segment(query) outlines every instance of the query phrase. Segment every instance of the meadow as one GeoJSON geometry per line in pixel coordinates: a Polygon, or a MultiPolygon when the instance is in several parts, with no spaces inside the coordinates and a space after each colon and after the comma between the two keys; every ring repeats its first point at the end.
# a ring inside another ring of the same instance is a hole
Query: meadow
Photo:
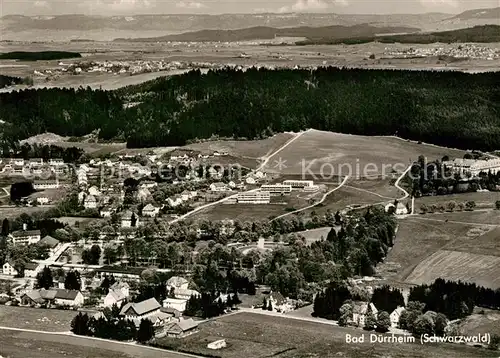
{"type": "Polygon", "coordinates": [[[15,328],[21,328],[37,330],[49,332],[67,332],[70,328],[70,322],[77,313],[71,310],[42,309],[25,307],[6,306],[0,305],[0,326],[7,326],[15,328]]]}
{"type": "Polygon", "coordinates": [[[323,175],[323,179],[335,175],[349,175],[358,179],[366,177],[375,177],[382,174],[389,176],[393,172],[403,172],[412,162],[417,160],[419,155],[424,155],[429,160],[440,159],[445,155],[462,158],[465,151],[407,141],[396,137],[366,136],[344,134],[314,130],[309,130],[290,145],[276,155],[272,157],[266,169],[272,172],[277,172],[272,166],[273,160],[282,159],[287,167],[280,171],[283,174],[302,174],[307,167],[310,172],[323,175]]]}
{"type": "Polygon", "coordinates": [[[168,338],[161,339],[158,343],[192,352],[216,354],[222,358],[235,358],[246,357],[259,358],[277,356],[286,358],[319,357],[376,357],[447,357],[473,357],[494,356],[494,352],[481,349],[448,344],[434,345],[435,344],[424,345],[407,343],[397,344],[346,344],[345,339],[346,334],[361,335],[364,331],[313,322],[274,316],[270,316],[254,313],[243,312],[222,317],[203,324],[200,332],[180,340],[168,338]],[[213,352],[206,348],[207,343],[222,338],[226,339],[228,346],[220,351],[213,352]]]}
{"type": "MultiPolygon", "coordinates": [[[[471,237],[477,237],[489,230],[489,227],[482,227],[482,225],[459,224],[448,222],[440,219],[436,221],[420,220],[420,217],[411,217],[400,221],[394,245],[390,250],[384,262],[378,265],[377,270],[381,276],[392,282],[404,282],[414,269],[430,256],[442,249],[448,244],[450,248],[462,241],[469,241],[471,237]]],[[[456,266],[461,265],[457,261],[456,266]]],[[[439,217],[435,215],[431,217],[439,217]]]]}
{"type": "Polygon", "coordinates": [[[414,284],[429,284],[433,282],[438,278],[443,278],[454,281],[458,281],[473,282],[481,286],[497,289],[500,285],[500,277],[499,273],[500,261],[500,257],[492,255],[482,255],[465,252],[452,251],[448,250],[439,250],[418,264],[412,272],[406,279],[406,282],[414,284]]]}

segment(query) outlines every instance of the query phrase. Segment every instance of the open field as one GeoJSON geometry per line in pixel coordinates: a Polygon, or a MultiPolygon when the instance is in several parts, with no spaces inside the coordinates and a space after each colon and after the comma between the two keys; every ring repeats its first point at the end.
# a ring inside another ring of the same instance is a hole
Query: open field
{"type": "MultiPolygon", "coordinates": [[[[477,225],[494,226],[500,225],[500,212],[496,210],[487,209],[477,210],[472,211],[452,212],[448,212],[420,215],[414,217],[412,218],[424,221],[444,222],[447,220],[453,223],[472,223],[477,225]]],[[[416,203],[416,213],[418,213],[418,207],[416,203]]]]}
{"type": "MultiPolygon", "coordinates": [[[[357,179],[362,178],[372,178],[383,175],[387,178],[394,172],[403,172],[420,154],[430,159],[442,158],[445,154],[451,157],[463,157],[464,151],[407,141],[394,137],[372,137],[311,130],[304,134],[292,144],[272,158],[274,160],[283,159],[286,166],[280,173],[287,174],[315,173],[327,178],[333,175],[350,176],[357,179]]],[[[271,166],[268,171],[275,171],[271,166]]]]}
{"type": "Polygon", "coordinates": [[[197,143],[192,144],[182,147],[182,149],[189,149],[199,151],[205,154],[210,154],[216,151],[220,153],[226,152],[233,156],[256,159],[272,153],[283,145],[295,135],[288,133],[279,133],[270,138],[267,138],[262,140],[240,141],[216,141],[197,143]]]}
{"type": "MultiPolygon", "coordinates": [[[[209,62],[223,65],[231,64],[245,66],[259,65],[280,66],[330,66],[368,68],[405,69],[433,69],[481,72],[500,70],[499,60],[492,61],[476,59],[468,59],[452,62],[433,56],[426,58],[391,58],[385,55],[386,50],[395,51],[416,47],[424,49],[457,47],[457,44],[407,45],[373,43],[347,46],[343,45],[319,45],[297,46],[292,45],[264,46],[253,44],[248,42],[219,44],[210,43],[193,45],[188,43],[155,43],[95,42],[60,42],[56,43],[0,42],[0,52],[17,51],[39,51],[50,50],[73,51],[81,53],[83,57],[82,61],[95,61],[118,60],[122,61],[139,60],[156,60],[190,62],[209,62]],[[250,58],[240,58],[241,53],[247,54],[250,58]],[[373,54],[375,59],[368,58],[373,54]]],[[[65,74],[47,82],[44,76],[34,76],[35,87],[51,86],[60,87],[70,87],[89,86],[93,88],[113,89],[128,85],[136,84],[162,76],[166,76],[177,73],[174,71],[162,71],[131,76],[127,74],[121,75],[90,73],[75,75],[65,74]]],[[[0,64],[3,75],[18,76],[32,76],[34,70],[44,70],[58,67],[58,61],[41,61],[21,64],[8,60],[2,60],[0,64]]],[[[492,43],[485,46],[498,49],[498,44],[492,43]]],[[[31,32],[29,42],[34,38],[31,32]]]]}
{"type": "Polygon", "coordinates": [[[294,233],[294,235],[301,236],[305,238],[307,246],[314,242],[317,241],[321,240],[322,236],[325,240],[327,236],[331,229],[330,227],[322,227],[324,228],[320,228],[302,231],[294,233]]]}
{"type": "Polygon", "coordinates": [[[500,200],[500,192],[467,192],[469,193],[452,194],[448,195],[436,196],[426,196],[415,199],[416,211],[417,214],[420,210],[420,206],[424,204],[428,206],[434,204],[445,204],[451,201],[460,202],[475,201],[477,209],[488,208],[494,208],[496,201],[500,200]]]}
{"type": "Polygon", "coordinates": [[[225,338],[229,346],[215,353],[223,358],[234,358],[247,357],[258,358],[269,357],[273,355],[286,358],[319,357],[345,357],[354,358],[361,357],[468,357],[495,356],[494,352],[481,349],[448,344],[442,345],[424,345],[407,343],[397,344],[345,344],[345,334],[360,335],[368,332],[318,323],[257,314],[245,312],[223,317],[203,324],[200,332],[180,340],[168,338],[160,340],[163,344],[201,353],[213,353],[206,348],[206,344],[217,339],[225,338]]]}
{"type": "Polygon", "coordinates": [[[22,213],[26,213],[27,214],[32,215],[36,213],[41,213],[49,209],[51,207],[47,205],[44,206],[32,207],[18,207],[12,206],[4,207],[0,207],[0,218],[6,218],[11,219],[16,218],[22,214],[22,213]]]}
{"type": "Polygon", "coordinates": [[[261,220],[268,219],[272,216],[277,216],[286,213],[285,209],[289,206],[288,205],[272,204],[219,204],[200,211],[196,215],[196,220],[210,220],[214,221],[227,219],[240,220],[261,220]]]}
{"type": "Polygon", "coordinates": [[[498,311],[476,307],[474,310],[473,314],[467,317],[460,322],[459,327],[462,334],[473,335],[480,333],[489,332],[487,333],[500,335],[500,314],[498,311]]]}
{"type": "Polygon", "coordinates": [[[475,282],[476,284],[494,289],[500,288],[500,277],[499,273],[500,261],[500,257],[491,255],[481,255],[463,252],[444,250],[439,250],[416,266],[412,273],[407,277],[406,281],[413,284],[429,284],[433,282],[438,278],[443,278],[455,281],[475,282]]]}
{"type": "Polygon", "coordinates": [[[315,207],[305,210],[303,213],[310,214],[314,211],[319,215],[323,215],[329,210],[333,212],[339,211],[344,209],[348,206],[358,206],[376,204],[383,202],[391,201],[391,199],[385,199],[373,194],[347,187],[342,187],[327,196],[324,202],[315,207]]]}
{"type": "Polygon", "coordinates": [[[390,200],[399,198],[403,196],[403,193],[394,185],[397,178],[386,178],[388,179],[367,180],[369,179],[349,180],[345,186],[351,188],[357,188],[359,191],[366,192],[369,194],[374,194],[380,196],[381,201],[385,199],[390,200]]]}
{"type": "Polygon", "coordinates": [[[70,335],[60,335],[32,332],[24,332],[5,330],[0,330],[0,356],[11,358],[106,358],[181,358],[186,357],[180,354],[153,349],[133,344],[125,344],[117,342],[105,341],[70,335]]]}
{"type": "Polygon", "coordinates": [[[0,306],[0,326],[7,326],[15,328],[21,328],[52,332],[70,331],[70,322],[77,313],[77,312],[70,310],[42,309],[25,307],[3,306],[0,306]]]}
{"type": "Polygon", "coordinates": [[[126,148],[126,143],[97,143],[75,142],[71,142],[64,141],[60,142],[55,142],[52,144],[64,148],[69,148],[73,147],[80,148],[86,152],[86,153],[96,157],[99,156],[113,153],[126,148]]]}
{"type": "MultiPolygon", "coordinates": [[[[440,250],[448,244],[450,248],[462,241],[468,241],[473,237],[477,237],[490,228],[486,227],[481,230],[481,225],[454,224],[449,222],[441,221],[434,222],[430,221],[419,220],[420,217],[412,217],[400,221],[394,245],[389,252],[385,261],[377,266],[377,269],[382,276],[390,281],[403,282],[420,263],[436,252],[440,250]]],[[[459,266],[459,262],[454,263],[459,266]]]]}

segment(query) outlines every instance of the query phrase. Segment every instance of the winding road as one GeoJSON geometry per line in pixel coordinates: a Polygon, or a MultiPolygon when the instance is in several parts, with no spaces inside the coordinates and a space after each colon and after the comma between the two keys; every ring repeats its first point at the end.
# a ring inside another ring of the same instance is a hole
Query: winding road
{"type": "Polygon", "coordinates": [[[300,212],[314,207],[324,202],[328,196],[329,195],[339,189],[343,186],[344,186],[347,181],[349,178],[349,176],[346,176],[343,180],[338,186],[324,194],[320,201],[313,204],[297,210],[283,214],[272,219],[271,222],[289,215],[295,214],[300,212]]]}

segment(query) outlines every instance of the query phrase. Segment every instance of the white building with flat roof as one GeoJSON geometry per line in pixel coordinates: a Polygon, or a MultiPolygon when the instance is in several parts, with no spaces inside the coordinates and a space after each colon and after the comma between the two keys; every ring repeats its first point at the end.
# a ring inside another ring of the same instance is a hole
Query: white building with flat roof
{"type": "Polygon", "coordinates": [[[307,187],[314,187],[314,182],[311,180],[285,180],[284,182],[283,180],[283,185],[289,185],[293,188],[291,189],[304,189],[307,187]]]}
{"type": "Polygon", "coordinates": [[[262,185],[260,189],[262,191],[266,191],[273,195],[287,194],[291,193],[292,189],[291,185],[277,184],[265,184],[267,185],[262,185]]]}
{"type": "Polygon", "coordinates": [[[266,191],[254,191],[250,192],[246,192],[238,193],[237,198],[237,203],[244,204],[269,204],[270,202],[270,196],[271,196],[270,192],[266,191]]]}

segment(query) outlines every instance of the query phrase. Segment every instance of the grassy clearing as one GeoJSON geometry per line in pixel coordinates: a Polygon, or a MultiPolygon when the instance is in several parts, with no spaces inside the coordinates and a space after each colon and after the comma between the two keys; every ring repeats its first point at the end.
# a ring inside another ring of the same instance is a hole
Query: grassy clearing
{"type": "Polygon", "coordinates": [[[427,220],[431,219],[435,221],[440,221],[444,222],[447,220],[451,222],[460,223],[460,222],[467,223],[473,223],[479,226],[482,224],[487,226],[490,225],[500,225],[500,211],[488,209],[484,209],[482,210],[455,212],[451,213],[449,212],[420,215],[416,217],[420,220],[427,220]]]}
{"type": "Polygon", "coordinates": [[[475,201],[477,209],[491,208],[495,208],[495,202],[500,200],[500,192],[473,192],[469,193],[454,194],[441,196],[428,196],[419,198],[415,200],[416,212],[419,212],[421,204],[424,204],[428,206],[434,204],[445,204],[451,201],[460,202],[475,201]]]}
{"type": "Polygon", "coordinates": [[[36,213],[41,213],[49,209],[51,207],[47,206],[40,206],[36,207],[1,207],[0,210],[0,218],[4,218],[13,219],[19,217],[22,213],[26,213],[27,214],[32,215],[36,213]]]}
{"type": "Polygon", "coordinates": [[[191,144],[183,147],[183,149],[187,149],[199,151],[203,153],[210,154],[216,151],[220,153],[224,152],[237,157],[250,158],[259,158],[272,153],[283,145],[295,135],[288,133],[279,133],[270,138],[267,138],[262,140],[240,141],[229,140],[227,141],[214,141],[191,144]]]}
{"type": "MultiPolygon", "coordinates": [[[[374,137],[351,135],[313,130],[304,134],[292,144],[276,155],[276,160],[280,157],[286,161],[286,168],[280,172],[287,174],[299,174],[303,172],[303,167],[309,168],[313,173],[323,173],[323,175],[331,175],[333,166],[334,174],[346,175],[350,174],[354,177],[366,177],[371,175],[384,173],[389,176],[393,169],[398,172],[404,171],[412,161],[416,161],[419,155],[423,155],[430,159],[440,159],[445,155],[452,157],[463,157],[464,151],[411,142],[392,137],[374,137]]],[[[267,170],[273,171],[272,159],[268,166],[267,170]]]]}
{"type": "Polygon", "coordinates": [[[403,193],[397,188],[394,185],[396,178],[392,179],[388,179],[366,180],[368,179],[353,180],[349,180],[346,184],[347,186],[352,187],[359,189],[359,191],[372,193],[376,195],[380,195],[381,200],[387,200],[396,199],[402,197],[403,193]]]}
{"type": "Polygon", "coordinates": [[[76,314],[75,311],[68,310],[42,309],[24,307],[0,306],[0,307],[0,326],[7,326],[15,328],[21,328],[38,330],[50,332],[58,332],[69,331],[71,321],[76,314]]]}
{"type": "Polygon", "coordinates": [[[78,336],[60,335],[52,335],[40,333],[7,331],[0,329],[0,354],[5,357],[56,358],[148,358],[181,358],[185,356],[170,352],[164,352],[137,345],[126,345],[118,342],[102,341],[90,339],[78,336]]]}
{"type": "Polygon", "coordinates": [[[239,313],[234,315],[226,316],[202,325],[201,331],[180,341],[167,338],[160,341],[168,346],[174,344],[179,348],[195,352],[216,354],[223,358],[234,358],[247,357],[260,358],[274,356],[289,358],[314,357],[429,357],[471,357],[494,356],[494,353],[483,349],[472,348],[456,345],[424,345],[407,343],[401,344],[369,344],[345,344],[345,334],[360,335],[363,331],[311,322],[272,316],[267,316],[254,313],[239,313]],[[214,352],[206,348],[207,343],[220,338],[225,338],[228,344],[227,348],[214,352]]]}
{"type": "Polygon", "coordinates": [[[308,230],[297,232],[294,234],[296,235],[304,237],[306,241],[306,244],[309,245],[313,243],[313,242],[320,241],[323,236],[325,240],[327,236],[331,229],[330,227],[322,227],[324,228],[320,228],[308,230]]]}
{"type": "Polygon", "coordinates": [[[491,255],[481,255],[463,252],[444,250],[439,250],[423,261],[418,265],[407,278],[406,281],[413,284],[429,284],[433,282],[438,278],[444,278],[450,280],[472,282],[485,287],[489,287],[493,289],[500,287],[500,276],[499,272],[500,264],[500,257],[491,255]]]}
{"type": "Polygon", "coordinates": [[[461,333],[471,335],[487,332],[491,334],[495,334],[500,335],[500,314],[498,311],[480,308],[476,307],[473,314],[469,316],[462,320],[459,326],[461,333]]]}
{"type": "Polygon", "coordinates": [[[306,214],[310,214],[314,211],[319,215],[324,215],[329,209],[333,212],[339,211],[344,209],[348,206],[359,205],[377,204],[388,200],[373,194],[347,187],[342,187],[326,197],[324,202],[313,208],[304,211],[306,214]]]}
{"type": "MultiPolygon", "coordinates": [[[[473,226],[467,225],[459,225],[451,223],[441,222],[432,222],[420,220],[413,218],[409,218],[400,221],[394,245],[389,252],[385,261],[377,267],[380,275],[393,281],[404,281],[408,275],[412,272],[415,267],[428,257],[453,241],[468,240],[473,226]]],[[[478,232],[476,236],[480,236],[482,232],[478,232]]]]}

